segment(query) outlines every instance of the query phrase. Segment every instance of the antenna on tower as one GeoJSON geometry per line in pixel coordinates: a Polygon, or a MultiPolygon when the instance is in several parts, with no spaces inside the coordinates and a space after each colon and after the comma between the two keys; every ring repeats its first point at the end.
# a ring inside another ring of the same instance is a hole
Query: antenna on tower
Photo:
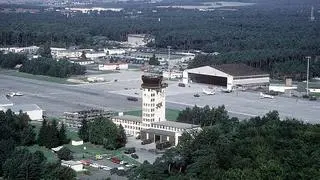
{"type": "Polygon", "coordinates": [[[170,60],[171,50],[171,46],[167,46],[168,50],[168,65],[170,68],[170,60]]]}
{"type": "Polygon", "coordinates": [[[310,22],[311,21],[315,21],[314,11],[314,7],[312,5],[311,10],[310,22]]]}

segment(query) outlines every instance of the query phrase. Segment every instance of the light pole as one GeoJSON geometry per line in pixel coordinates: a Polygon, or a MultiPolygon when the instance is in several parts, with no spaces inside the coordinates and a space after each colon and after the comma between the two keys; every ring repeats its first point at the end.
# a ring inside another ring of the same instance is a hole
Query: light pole
{"type": "Polygon", "coordinates": [[[305,57],[307,58],[307,85],[306,83],[307,87],[307,96],[309,96],[309,66],[311,57],[309,56],[305,57]]]}

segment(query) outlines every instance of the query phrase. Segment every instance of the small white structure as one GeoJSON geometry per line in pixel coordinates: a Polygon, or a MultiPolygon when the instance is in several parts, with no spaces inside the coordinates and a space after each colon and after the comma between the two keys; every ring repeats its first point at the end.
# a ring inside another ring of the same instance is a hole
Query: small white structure
{"type": "Polygon", "coordinates": [[[105,48],[107,49],[104,49],[105,54],[108,55],[119,55],[124,54],[127,52],[123,49],[111,49],[105,48]]]}
{"type": "Polygon", "coordinates": [[[14,104],[16,105],[4,106],[1,108],[5,111],[7,111],[9,109],[16,114],[19,114],[20,112],[21,111],[29,116],[30,120],[38,121],[42,121],[43,119],[43,111],[38,105],[34,104],[14,104]]]}
{"type": "Polygon", "coordinates": [[[178,71],[163,71],[163,77],[169,79],[179,79],[183,77],[183,73],[178,71]]]}
{"type": "Polygon", "coordinates": [[[61,150],[63,147],[64,146],[57,146],[59,147],[52,148],[50,149],[54,152],[57,152],[61,150]]]}
{"type": "Polygon", "coordinates": [[[74,147],[75,146],[83,145],[83,140],[77,141],[72,140],[71,143],[74,147]]]}
{"type": "Polygon", "coordinates": [[[310,88],[309,87],[309,92],[312,93],[320,93],[320,89],[310,88]]]}
{"type": "Polygon", "coordinates": [[[111,63],[109,64],[99,64],[98,68],[100,71],[111,70],[127,70],[128,68],[128,64],[126,63],[111,63]]]}
{"type": "Polygon", "coordinates": [[[70,168],[77,172],[83,171],[84,170],[83,168],[83,164],[79,161],[69,161],[61,160],[61,166],[69,167],[70,168]]]}
{"type": "Polygon", "coordinates": [[[284,93],[289,90],[293,90],[297,89],[297,86],[288,86],[277,84],[270,84],[269,87],[269,91],[279,92],[284,93]]]}
{"type": "Polygon", "coordinates": [[[154,42],[155,40],[154,36],[153,36],[149,34],[128,34],[128,44],[132,45],[133,46],[144,46],[151,42],[154,42]]]}

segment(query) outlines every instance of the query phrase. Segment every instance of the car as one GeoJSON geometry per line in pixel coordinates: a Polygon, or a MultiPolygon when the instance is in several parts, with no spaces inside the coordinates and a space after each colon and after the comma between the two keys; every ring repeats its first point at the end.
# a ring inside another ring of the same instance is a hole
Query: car
{"type": "Polygon", "coordinates": [[[94,168],[99,168],[101,166],[98,164],[94,163],[89,165],[94,168]]]}
{"type": "Polygon", "coordinates": [[[142,145],[144,145],[152,143],[152,140],[150,139],[146,139],[142,141],[141,144],[142,145]]]}
{"type": "Polygon", "coordinates": [[[126,154],[131,154],[136,152],[135,148],[133,146],[132,148],[128,148],[123,152],[126,154]]]}
{"type": "Polygon", "coordinates": [[[108,171],[112,169],[113,168],[111,168],[107,166],[106,166],[101,169],[108,171]]]}
{"type": "Polygon", "coordinates": [[[140,158],[139,157],[137,154],[133,153],[131,155],[132,158],[136,159],[140,158]]]}
{"type": "Polygon", "coordinates": [[[181,87],[185,87],[185,84],[183,83],[178,83],[178,86],[181,87]]]}
{"type": "Polygon", "coordinates": [[[121,161],[120,163],[121,165],[125,165],[129,163],[125,161],[121,161]]]}
{"type": "Polygon", "coordinates": [[[124,170],[125,168],[121,166],[116,169],[120,170],[124,170]]]}
{"type": "Polygon", "coordinates": [[[120,164],[121,160],[116,157],[112,157],[111,160],[113,163],[120,164]]]}
{"type": "Polygon", "coordinates": [[[200,97],[200,95],[198,94],[194,94],[194,97],[200,97]]]}
{"type": "Polygon", "coordinates": [[[132,101],[138,101],[138,98],[134,97],[127,97],[127,100],[132,101]]]}

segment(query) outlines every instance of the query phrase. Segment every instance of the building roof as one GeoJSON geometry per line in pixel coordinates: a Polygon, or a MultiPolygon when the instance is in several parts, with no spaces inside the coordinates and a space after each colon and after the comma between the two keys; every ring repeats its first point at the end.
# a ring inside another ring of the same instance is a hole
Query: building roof
{"type": "Polygon", "coordinates": [[[175,132],[168,131],[164,130],[154,129],[145,129],[141,130],[141,132],[154,133],[158,135],[160,134],[160,135],[175,136],[175,132]]]}
{"type": "Polygon", "coordinates": [[[70,166],[82,164],[81,161],[74,161],[70,160],[70,161],[61,160],[62,165],[63,164],[70,165],[70,166]]]}
{"type": "Polygon", "coordinates": [[[0,95],[0,106],[9,106],[14,104],[9,100],[8,99],[8,98],[2,95],[0,95]]]}
{"type": "Polygon", "coordinates": [[[14,112],[19,112],[21,110],[24,112],[28,111],[41,110],[42,110],[38,105],[34,104],[16,104],[18,105],[6,106],[6,109],[10,109],[14,112]]]}
{"type": "Polygon", "coordinates": [[[161,122],[156,122],[151,124],[157,125],[161,125],[171,127],[185,129],[189,129],[199,127],[201,126],[197,125],[185,123],[170,121],[159,121],[161,122]]]}
{"type": "Polygon", "coordinates": [[[212,66],[212,67],[230,75],[235,76],[244,76],[261,75],[267,75],[269,74],[257,68],[254,68],[250,66],[241,63],[239,64],[228,64],[216,65],[212,66]]]}
{"type": "Polygon", "coordinates": [[[118,119],[132,121],[138,122],[142,122],[142,118],[137,116],[128,115],[125,115],[121,116],[115,116],[111,119],[118,119]]]}

